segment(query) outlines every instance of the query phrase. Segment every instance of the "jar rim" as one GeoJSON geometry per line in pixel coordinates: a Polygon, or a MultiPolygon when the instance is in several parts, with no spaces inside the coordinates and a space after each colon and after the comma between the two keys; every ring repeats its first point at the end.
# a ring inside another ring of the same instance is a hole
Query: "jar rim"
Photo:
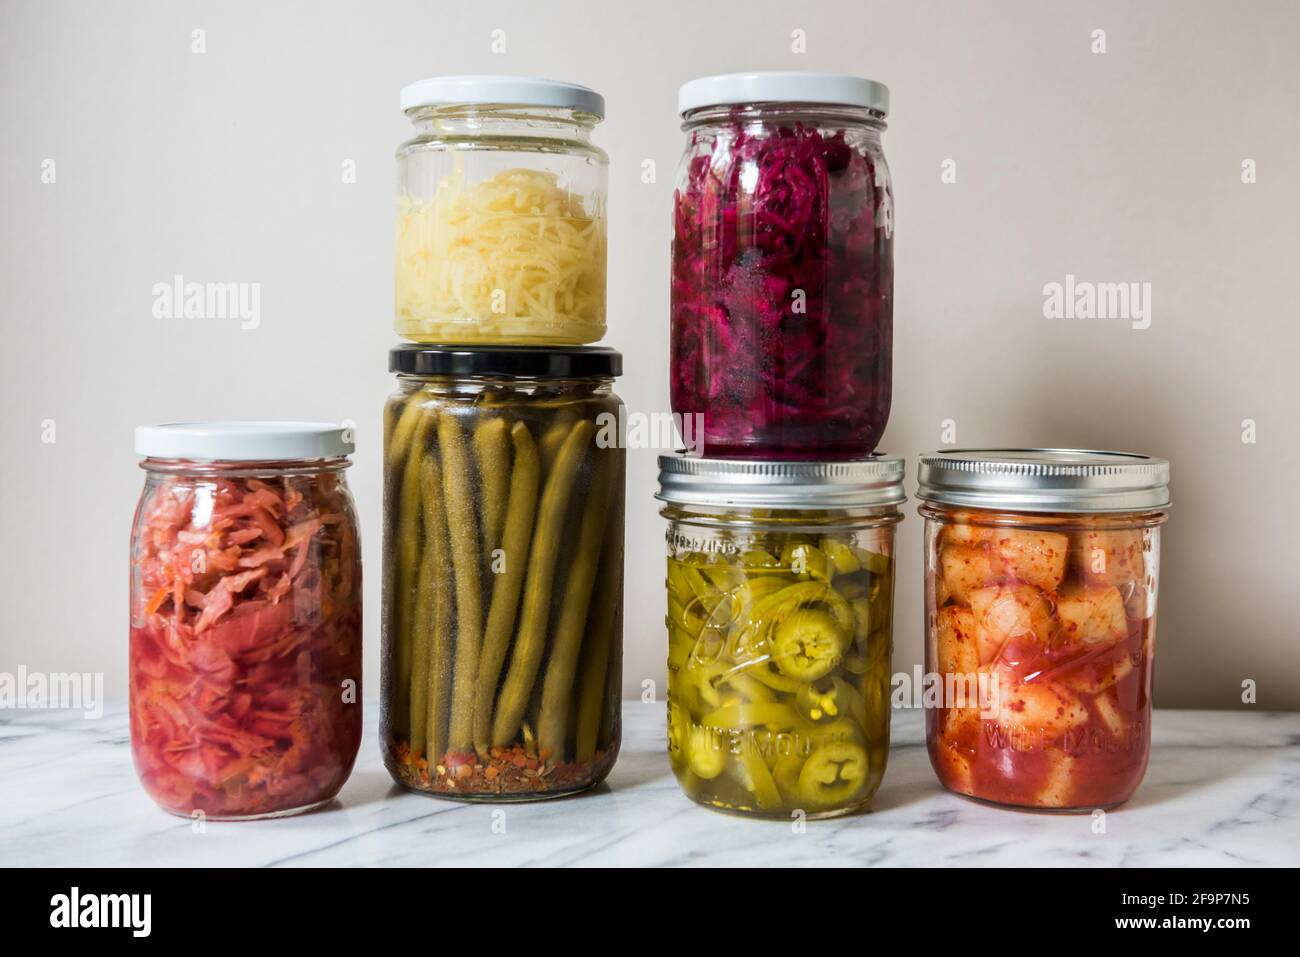
{"type": "Polygon", "coordinates": [[[981,509],[1039,513],[1141,512],[1169,508],[1169,461],[1140,453],[1061,448],[971,448],[942,450],[919,455],[918,498],[924,502],[981,509]]]}
{"type": "Polygon", "coordinates": [[[134,446],[136,454],[148,459],[213,462],[278,462],[328,459],[346,456],[355,451],[354,429],[349,425],[324,422],[296,421],[213,421],[141,425],[136,428],[134,446]]]}
{"type": "Polygon", "coordinates": [[[191,458],[146,457],[138,465],[147,472],[172,475],[231,478],[266,476],[283,476],[306,475],[343,471],[351,466],[351,460],[345,456],[310,459],[222,460],[191,458]]]}
{"type": "Polygon", "coordinates": [[[592,115],[599,121],[605,117],[605,101],[602,95],[585,86],[538,77],[499,75],[450,75],[425,78],[402,87],[399,98],[400,106],[404,113],[430,106],[471,105],[490,106],[559,108],[592,115]]]}
{"type": "Polygon", "coordinates": [[[610,347],[473,346],[432,345],[405,343],[390,349],[388,369],[398,375],[543,379],[562,378],[616,378],[622,374],[622,354],[610,347]]]}
{"type": "Polygon", "coordinates": [[[856,107],[869,110],[883,117],[889,113],[889,89],[883,84],[865,77],[821,72],[797,71],[770,71],[712,75],[691,80],[681,86],[678,92],[678,112],[683,117],[695,110],[707,107],[767,103],[796,103],[856,107]]]}
{"type": "Polygon", "coordinates": [[[838,461],[703,458],[681,454],[658,457],[660,488],[655,497],[670,504],[784,510],[807,510],[899,506],[907,500],[903,487],[905,460],[877,453],[865,459],[838,461]]]}

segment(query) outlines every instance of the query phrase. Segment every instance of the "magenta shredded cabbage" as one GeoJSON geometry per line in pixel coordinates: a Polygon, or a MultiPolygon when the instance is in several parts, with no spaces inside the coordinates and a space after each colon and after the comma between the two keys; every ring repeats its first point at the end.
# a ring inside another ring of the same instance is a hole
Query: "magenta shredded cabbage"
{"type": "Polygon", "coordinates": [[[717,456],[796,458],[850,458],[872,453],[886,425],[891,395],[892,289],[892,230],[886,220],[891,201],[887,185],[877,187],[876,158],[850,144],[842,130],[832,133],[801,125],[770,127],[758,135],[731,123],[711,137],[698,136],[676,195],[672,266],[672,403],[675,413],[703,413],[704,453],[717,456]]]}

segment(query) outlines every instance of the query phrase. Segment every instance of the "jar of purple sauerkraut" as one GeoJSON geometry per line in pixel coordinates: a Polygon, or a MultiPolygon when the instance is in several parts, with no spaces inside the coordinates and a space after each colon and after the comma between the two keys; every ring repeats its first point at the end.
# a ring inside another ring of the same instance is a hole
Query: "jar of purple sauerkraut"
{"type": "Polygon", "coordinates": [[[893,196],[880,138],[888,108],[888,88],[865,78],[813,73],[755,73],[709,77],[688,82],[679,90],[679,107],[689,142],[675,184],[671,301],[671,396],[674,413],[697,416],[687,426],[703,430],[689,441],[695,453],[716,457],[803,459],[857,458],[873,452],[885,428],[891,401],[893,261],[893,196]]]}

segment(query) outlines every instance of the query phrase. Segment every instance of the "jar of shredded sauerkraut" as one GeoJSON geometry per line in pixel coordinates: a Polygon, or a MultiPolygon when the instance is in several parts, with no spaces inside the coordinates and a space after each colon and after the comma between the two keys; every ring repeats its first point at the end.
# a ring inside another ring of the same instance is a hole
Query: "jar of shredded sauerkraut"
{"type": "Polygon", "coordinates": [[[278,817],[309,810],[331,801],[350,774],[361,740],[362,620],[360,543],[354,505],[343,474],[354,446],[350,429],[321,422],[217,422],[143,426],[136,431],[136,448],[147,476],[131,533],[130,720],[133,758],[142,787],[162,808],[179,815],[231,820],[278,817]]]}
{"type": "Polygon", "coordinates": [[[861,77],[797,72],[722,75],[691,81],[679,90],[679,108],[688,142],[676,179],[671,282],[671,400],[674,413],[701,417],[703,455],[716,457],[827,460],[854,459],[872,453],[883,434],[890,409],[892,369],[893,195],[881,142],[889,103],[885,86],[861,77]]]}
{"type": "Polygon", "coordinates": [[[400,336],[419,342],[453,344],[575,345],[597,342],[605,331],[607,155],[591,142],[591,131],[604,115],[604,97],[583,86],[540,79],[497,76],[453,76],[425,79],[403,88],[400,106],[417,127],[417,135],[398,149],[395,327],[400,336]]]}

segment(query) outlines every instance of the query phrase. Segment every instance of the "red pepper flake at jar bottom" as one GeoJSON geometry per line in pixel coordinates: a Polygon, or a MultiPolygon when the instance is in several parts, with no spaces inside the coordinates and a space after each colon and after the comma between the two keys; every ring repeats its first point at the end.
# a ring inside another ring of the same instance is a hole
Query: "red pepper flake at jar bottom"
{"type": "Polygon", "coordinates": [[[148,794],[166,810],[187,815],[197,810],[216,818],[257,817],[302,809],[333,798],[349,774],[360,744],[361,617],[359,548],[350,496],[337,475],[327,472],[267,479],[172,475],[151,482],[137,514],[134,541],[130,660],[132,748],[137,771],[148,794]]]}
{"type": "Polygon", "coordinates": [[[473,752],[464,753],[448,752],[440,763],[431,766],[422,755],[412,756],[407,743],[389,743],[385,763],[402,785],[410,789],[469,800],[490,800],[494,798],[534,798],[563,795],[587,789],[605,778],[617,757],[617,747],[596,751],[591,760],[556,762],[546,748],[539,752],[517,743],[504,748],[492,747],[484,758],[473,752]]]}

